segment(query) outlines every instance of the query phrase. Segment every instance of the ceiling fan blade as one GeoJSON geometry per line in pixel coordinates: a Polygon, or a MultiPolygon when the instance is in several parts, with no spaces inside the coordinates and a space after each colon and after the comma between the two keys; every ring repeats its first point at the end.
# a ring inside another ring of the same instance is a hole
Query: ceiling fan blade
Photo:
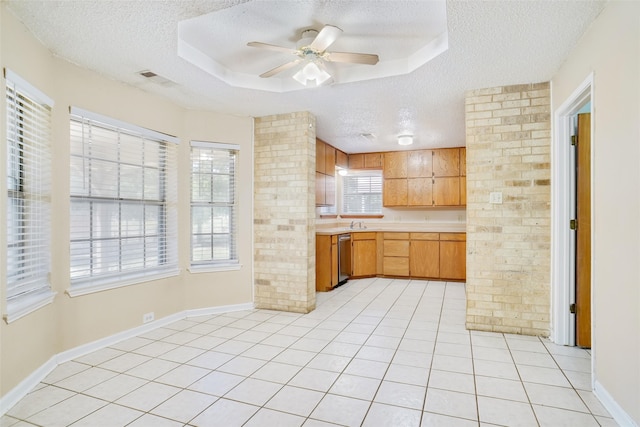
{"type": "Polygon", "coordinates": [[[325,59],[331,62],[356,63],[361,64],[374,65],[378,63],[379,59],[378,55],[372,54],[359,53],[339,52],[327,52],[325,59]]]}
{"type": "Polygon", "coordinates": [[[342,33],[341,29],[335,26],[329,25],[325,25],[323,28],[309,46],[312,49],[318,52],[322,52],[326,50],[338,37],[342,33]]]}
{"type": "Polygon", "coordinates": [[[268,71],[260,75],[260,77],[265,78],[271,77],[277,74],[293,67],[303,60],[301,59],[296,59],[296,60],[283,64],[268,71]]]}
{"type": "Polygon", "coordinates": [[[293,54],[297,54],[297,50],[285,47],[254,41],[255,42],[251,42],[247,43],[247,46],[261,48],[275,51],[293,54]]]}

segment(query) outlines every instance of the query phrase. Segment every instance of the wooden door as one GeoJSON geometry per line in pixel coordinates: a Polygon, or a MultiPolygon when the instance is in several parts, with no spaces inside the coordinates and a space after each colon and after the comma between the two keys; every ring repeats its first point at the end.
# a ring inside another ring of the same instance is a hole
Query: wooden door
{"type": "Polygon", "coordinates": [[[388,152],[384,153],[384,159],[383,174],[385,179],[390,178],[407,178],[407,169],[408,155],[406,151],[402,151],[400,152],[388,152]]]}
{"type": "Polygon", "coordinates": [[[460,177],[435,177],[433,183],[433,196],[434,206],[456,206],[460,205],[460,177]]]}
{"type": "Polygon", "coordinates": [[[433,174],[437,177],[455,177],[460,176],[460,148],[448,148],[446,149],[439,149],[433,150],[433,174]]]}
{"type": "Polygon", "coordinates": [[[325,164],[326,158],[325,160],[326,147],[324,142],[316,138],[316,172],[325,173],[325,164]]]}
{"type": "Polygon", "coordinates": [[[338,266],[338,235],[331,235],[331,254],[330,252],[331,259],[331,286],[332,288],[338,284],[339,277],[338,266]]]}
{"type": "Polygon", "coordinates": [[[431,178],[433,173],[432,166],[432,150],[416,150],[408,152],[407,167],[407,174],[409,178],[422,178],[426,177],[431,178]]]}
{"type": "Polygon", "coordinates": [[[383,184],[383,206],[407,206],[408,200],[408,194],[407,179],[384,179],[383,184]]]}
{"type": "Polygon", "coordinates": [[[444,279],[459,280],[465,280],[466,276],[466,242],[462,241],[440,241],[440,278],[444,279]]]}
{"type": "Polygon", "coordinates": [[[408,195],[407,200],[409,206],[433,206],[432,178],[410,178],[407,180],[408,184],[408,195]]]}
{"type": "Polygon", "coordinates": [[[578,114],[578,121],[576,151],[576,214],[577,218],[576,243],[576,270],[575,274],[576,280],[576,345],[580,347],[591,348],[591,196],[590,191],[591,187],[590,148],[591,144],[590,137],[590,114],[578,114]]]}

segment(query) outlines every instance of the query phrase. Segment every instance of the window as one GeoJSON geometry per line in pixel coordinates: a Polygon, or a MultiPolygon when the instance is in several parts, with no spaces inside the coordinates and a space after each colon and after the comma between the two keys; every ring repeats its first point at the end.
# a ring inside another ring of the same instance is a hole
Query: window
{"type": "Polygon", "coordinates": [[[70,192],[71,196],[70,256],[71,296],[177,274],[177,261],[175,147],[176,138],[73,108],[70,126],[71,156],[70,192]]]}
{"type": "Polygon", "coordinates": [[[380,173],[367,172],[363,173],[350,174],[343,177],[343,214],[348,214],[355,215],[360,214],[364,215],[377,214],[381,214],[382,210],[382,177],[380,173]]]}
{"type": "Polygon", "coordinates": [[[5,319],[10,322],[52,301],[54,294],[51,290],[48,278],[50,267],[50,127],[52,100],[6,69],[7,149],[7,233],[6,286],[7,312],[5,319]]]}
{"type": "Polygon", "coordinates": [[[237,145],[192,141],[191,146],[191,263],[192,267],[213,267],[238,263],[237,246],[237,216],[238,210],[236,184],[236,175],[239,149],[237,145]]]}

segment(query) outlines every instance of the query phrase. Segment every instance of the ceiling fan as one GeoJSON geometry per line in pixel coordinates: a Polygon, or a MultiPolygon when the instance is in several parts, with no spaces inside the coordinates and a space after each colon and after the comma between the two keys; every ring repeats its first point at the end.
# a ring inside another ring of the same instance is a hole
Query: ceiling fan
{"type": "Polygon", "coordinates": [[[315,81],[318,86],[332,77],[325,68],[325,62],[348,63],[375,65],[379,60],[378,55],[362,53],[342,52],[331,52],[326,50],[338,37],[343,31],[334,25],[325,25],[320,32],[313,29],[304,30],[300,39],[295,49],[259,42],[248,42],[248,46],[272,50],[291,54],[297,56],[297,58],[272,69],[259,76],[266,79],[300,64],[307,63],[292,77],[301,83],[306,85],[308,81],[315,81]]]}

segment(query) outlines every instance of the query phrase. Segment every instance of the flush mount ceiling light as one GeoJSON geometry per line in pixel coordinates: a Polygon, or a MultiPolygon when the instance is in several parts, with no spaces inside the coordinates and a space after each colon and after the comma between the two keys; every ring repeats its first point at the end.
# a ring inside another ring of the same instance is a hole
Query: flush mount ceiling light
{"type": "Polygon", "coordinates": [[[404,146],[411,145],[413,142],[413,135],[401,135],[399,136],[398,137],[398,144],[404,146]]]}
{"type": "Polygon", "coordinates": [[[331,76],[328,72],[318,66],[315,62],[311,61],[295,74],[294,73],[293,78],[301,84],[306,85],[311,81],[315,81],[315,85],[318,86],[328,80],[331,76]]]}

